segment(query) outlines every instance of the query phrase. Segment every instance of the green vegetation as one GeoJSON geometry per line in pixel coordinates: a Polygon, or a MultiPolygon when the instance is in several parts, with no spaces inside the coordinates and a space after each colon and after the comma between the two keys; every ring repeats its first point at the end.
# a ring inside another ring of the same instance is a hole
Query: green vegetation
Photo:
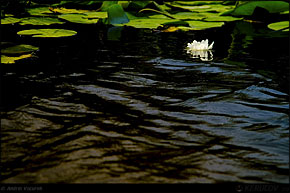
{"type": "MultiPolygon", "coordinates": [[[[273,31],[274,32],[289,31],[289,3],[285,1],[185,1],[168,1],[164,0],[154,1],[126,1],[74,0],[9,0],[4,0],[1,4],[1,25],[8,25],[27,26],[31,29],[24,28],[16,34],[42,38],[58,38],[76,35],[77,31],[62,29],[62,24],[91,25],[104,25],[111,26],[112,29],[108,31],[108,34],[115,33],[114,37],[120,36],[121,30],[117,27],[127,27],[154,29],[169,32],[195,30],[201,30],[223,26],[225,22],[230,22],[238,20],[244,20],[249,22],[266,23],[269,30],[259,32],[259,35],[268,34],[273,31]]],[[[275,33],[271,34],[275,36],[275,33]]]]}

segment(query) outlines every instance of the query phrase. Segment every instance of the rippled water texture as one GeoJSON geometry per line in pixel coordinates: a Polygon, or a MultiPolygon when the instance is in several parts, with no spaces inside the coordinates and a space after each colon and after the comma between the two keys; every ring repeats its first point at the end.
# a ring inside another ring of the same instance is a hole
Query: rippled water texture
{"type": "MultiPolygon", "coordinates": [[[[246,47],[238,47],[231,43],[231,36],[222,31],[187,33],[151,33],[141,30],[133,30],[132,34],[123,34],[121,41],[108,41],[103,37],[85,39],[86,33],[70,44],[55,45],[53,49],[40,53],[40,61],[30,67],[24,67],[16,72],[8,68],[3,74],[6,107],[1,120],[1,155],[2,169],[1,180],[5,183],[17,182],[24,183],[128,183],[167,183],[266,182],[289,183],[289,98],[287,85],[289,53],[288,39],[278,38],[271,40],[264,38],[255,38],[248,42],[246,47]],[[215,41],[213,56],[213,61],[207,62],[191,58],[184,49],[187,43],[195,39],[201,40],[206,38],[215,41]],[[261,42],[265,41],[269,44],[267,48],[261,42]],[[55,56],[49,55],[58,52],[55,56]]],[[[234,43],[240,44],[236,38],[234,43]]]]}

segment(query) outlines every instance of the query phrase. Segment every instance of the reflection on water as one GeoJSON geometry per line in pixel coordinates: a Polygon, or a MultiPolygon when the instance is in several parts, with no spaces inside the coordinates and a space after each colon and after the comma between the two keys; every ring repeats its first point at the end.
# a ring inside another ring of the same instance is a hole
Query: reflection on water
{"type": "MultiPolygon", "coordinates": [[[[245,61],[242,66],[232,62],[222,63],[223,53],[217,51],[212,62],[194,61],[184,51],[184,44],[187,40],[173,35],[144,33],[140,32],[124,41],[107,42],[100,47],[91,43],[90,51],[95,50],[95,54],[87,58],[87,50],[80,50],[77,56],[62,66],[52,65],[48,68],[40,67],[34,71],[30,69],[21,73],[5,72],[3,76],[6,92],[7,112],[2,114],[1,127],[1,160],[2,164],[1,181],[5,183],[117,183],[175,183],[186,182],[195,183],[242,182],[251,183],[270,182],[289,183],[289,96],[274,77],[266,76],[250,66],[251,61],[245,61]]],[[[216,50],[226,50],[229,48],[221,46],[216,40],[216,50]]],[[[195,53],[203,58],[210,57],[204,53],[195,53]]],[[[253,54],[251,50],[242,50],[249,55],[253,54]]],[[[286,48],[285,55],[289,54],[286,48]]]]}
{"type": "Polygon", "coordinates": [[[196,50],[198,51],[190,50],[188,48],[187,53],[192,55],[190,56],[193,58],[200,58],[200,60],[205,61],[212,61],[213,59],[213,54],[211,50],[196,50]]]}

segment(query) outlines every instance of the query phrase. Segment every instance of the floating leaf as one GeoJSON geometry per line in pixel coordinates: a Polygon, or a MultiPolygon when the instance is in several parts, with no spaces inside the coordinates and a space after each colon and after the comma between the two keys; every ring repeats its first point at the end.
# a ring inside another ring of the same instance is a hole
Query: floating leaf
{"type": "Polygon", "coordinates": [[[205,16],[205,15],[199,13],[189,12],[179,12],[175,14],[173,14],[171,15],[177,19],[188,20],[200,20],[206,17],[205,16]]]}
{"type": "Polygon", "coordinates": [[[268,25],[269,28],[274,30],[278,30],[289,31],[289,21],[282,21],[280,22],[272,23],[268,25]]]}
{"type": "Polygon", "coordinates": [[[145,28],[154,29],[160,26],[162,26],[163,23],[170,22],[178,21],[180,20],[166,19],[160,19],[145,18],[141,19],[136,19],[130,20],[130,22],[122,25],[124,25],[133,27],[138,28],[145,28]]]}
{"type": "Polygon", "coordinates": [[[121,5],[117,4],[113,4],[115,5],[111,5],[107,10],[108,14],[108,20],[110,24],[117,24],[128,23],[129,21],[129,20],[121,5]]]}
{"type": "Polygon", "coordinates": [[[248,16],[252,15],[256,7],[264,8],[265,9],[271,13],[277,13],[289,10],[289,4],[288,2],[280,1],[249,1],[251,2],[246,2],[238,6],[230,12],[226,13],[223,13],[223,15],[227,15],[229,14],[235,16],[248,16]]]}
{"type": "Polygon", "coordinates": [[[188,26],[189,28],[189,24],[188,23],[184,21],[179,20],[177,21],[171,21],[163,23],[162,24],[162,25],[171,26],[188,26]]]}
{"type": "Polygon", "coordinates": [[[241,20],[242,18],[235,17],[229,16],[222,16],[216,13],[203,13],[206,18],[205,17],[204,21],[232,21],[241,20]]]}
{"type": "MultiPolygon", "coordinates": [[[[193,10],[193,11],[201,13],[208,12],[218,13],[222,13],[226,11],[230,10],[234,7],[232,6],[228,6],[217,4],[215,5],[209,5],[209,7],[208,8],[198,9],[193,10]]],[[[197,5],[196,7],[198,7],[197,5]]]]}
{"type": "Polygon", "coordinates": [[[140,9],[139,13],[146,11],[154,12],[168,17],[168,18],[175,19],[175,18],[171,16],[172,15],[165,11],[159,11],[154,9],[148,8],[146,8],[141,10],[140,9]]]}
{"type": "MultiPolygon", "coordinates": [[[[223,22],[212,22],[196,21],[187,21],[187,24],[188,22],[191,28],[191,30],[199,30],[211,28],[216,27],[220,27],[225,23],[223,22]]],[[[185,27],[184,29],[186,29],[185,27]]]]}
{"type": "Polygon", "coordinates": [[[31,17],[29,18],[24,18],[20,23],[20,25],[45,25],[58,24],[62,24],[65,23],[61,21],[56,18],[42,17],[31,17]]]}
{"type": "Polygon", "coordinates": [[[130,9],[133,10],[139,10],[144,8],[150,3],[152,2],[150,1],[131,1],[127,8],[130,10],[130,9]]]}
{"type": "Polygon", "coordinates": [[[107,18],[108,16],[107,12],[87,12],[84,14],[86,14],[88,19],[103,18],[107,18]]]}
{"type": "Polygon", "coordinates": [[[29,30],[26,30],[20,31],[16,34],[21,35],[31,35],[33,37],[49,38],[52,37],[64,37],[76,35],[77,33],[76,31],[63,29],[33,29],[29,30]]]}
{"type": "Polygon", "coordinates": [[[1,55],[1,63],[6,64],[11,64],[15,63],[16,60],[18,60],[31,57],[33,56],[30,54],[25,54],[27,55],[23,55],[16,57],[11,57],[3,55],[1,55]]]}
{"type": "Polygon", "coordinates": [[[35,8],[31,8],[27,9],[27,11],[30,15],[35,16],[46,16],[50,14],[52,14],[52,13],[49,9],[49,7],[39,7],[35,8]]]}
{"type": "Polygon", "coordinates": [[[118,1],[104,1],[102,4],[101,8],[99,8],[103,11],[107,11],[109,7],[118,3],[118,1]]]}
{"type": "Polygon", "coordinates": [[[4,14],[6,18],[7,17],[13,17],[15,15],[11,14],[4,14]]]}
{"type": "Polygon", "coordinates": [[[89,20],[88,15],[84,14],[64,14],[57,16],[62,19],[66,20],[70,22],[76,23],[87,24],[94,24],[98,22],[100,20],[98,19],[90,19],[89,20]]]}
{"type": "Polygon", "coordinates": [[[170,27],[161,31],[165,32],[174,32],[180,29],[177,27],[172,26],[170,27]]]}
{"type": "Polygon", "coordinates": [[[3,20],[1,17],[1,24],[12,24],[20,22],[22,19],[18,18],[10,17],[5,17],[3,20]]]}
{"type": "Polygon", "coordinates": [[[90,10],[85,10],[73,9],[69,9],[61,7],[62,8],[50,8],[49,10],[55,13],[65,14],[76,13],[80,13],[93,12],[90,10]]]}
{"type": "Polygon", "coordinates": [[[30,45],[20,44],[22,45],[18,45],[2,49],[1,48],[1,53],[4,54],[19,54],[30,53],[34,51],[39,49],[40,48],[30,45]]]}
{"type": "Polygon", "coordinates": [[[224,12],[228,10],[233,8],[233,6],[227,6],[218,4],[214,5],[209,5],[193,6],[186,6],[175,4],[165,4],[173,8],[186,11],[195,12],[214,12],[219,13],[224,12]]]}
{"type": "Polygon", "coordinates": [[[215,4],[219,4],[223,2],[224,1],[175,1],[174,3],[182,5],[186,5],[190,6],[191,4],[191,6],[195,5],[196,6],[200,5],[215,4]]]}

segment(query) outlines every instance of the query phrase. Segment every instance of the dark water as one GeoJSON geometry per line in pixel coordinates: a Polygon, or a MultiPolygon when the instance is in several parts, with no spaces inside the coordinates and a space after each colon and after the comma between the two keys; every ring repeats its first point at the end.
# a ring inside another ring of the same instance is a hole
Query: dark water
{"type": "Polygon", "coordinates": [[[234,26],[206,31],[180,33],[164,33],[130,29],[124,31],[119,41],[107,40],[106,30],[97,32],[93,29],[79,29],[79,35],[71,40],[57,41],[43,41],[22,39],[18,37],[15,41],[40,45],[39,59],[15,65],[2,65],[2,93],[3,108],[1,124],[1,181],[5,183],[128,183],[169,183],[264,182],[289,183],[289,96],[288,92],[289,78],[289,39],[280,37],[274,38],[247,36],[243,34],[233,34],[234,26]],[[184,50],[187,43],[195,39],[200,40],[207,38],[214,42],[214,61],[206,62],[191,58],[184,50]]]}

